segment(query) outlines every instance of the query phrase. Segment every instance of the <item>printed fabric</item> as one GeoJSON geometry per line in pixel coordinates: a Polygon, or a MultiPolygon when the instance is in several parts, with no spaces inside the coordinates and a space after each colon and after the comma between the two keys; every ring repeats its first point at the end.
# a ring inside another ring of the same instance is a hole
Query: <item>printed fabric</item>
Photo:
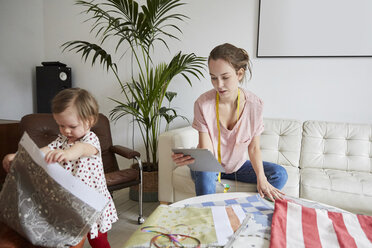
{"type": "Polygon", "coordinates": [[[372,217],[364,215],[354,214],[345,211],[337,212],[303,206],[293,201],[285,200],[275,200],[275,208],[272,221],[270,248],[283,247],[355,247],[372,247],[372,217]]]}
{"type": "Polygon", "coordinates": [[[48,247],[70,247],[78,244],[81,240],[96,223],[101,213],[74,195],[59,184],[40,166],[34,161],[23,147],[19,145],[18,153],[12,163],[12,166],[6,178],[4,185],[0,194],[0,220],[27,239],[34,245],[48,247]]]}

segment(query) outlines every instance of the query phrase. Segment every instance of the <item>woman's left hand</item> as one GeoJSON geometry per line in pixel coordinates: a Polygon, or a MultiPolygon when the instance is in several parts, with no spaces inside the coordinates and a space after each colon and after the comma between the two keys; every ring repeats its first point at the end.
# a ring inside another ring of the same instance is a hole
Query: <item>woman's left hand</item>
{"type": "Polygon", "coordinates": [[[269,198],[272,202],[273,201],[276,199],[283,199],[283,195],[285,194],[278,189],[273,186],[267,181],[266,176],[262,176],[264,177],[257,178],[257,186],[258,192],[260,195],[260,196],[264,198],[265,196],[269,198]]]}

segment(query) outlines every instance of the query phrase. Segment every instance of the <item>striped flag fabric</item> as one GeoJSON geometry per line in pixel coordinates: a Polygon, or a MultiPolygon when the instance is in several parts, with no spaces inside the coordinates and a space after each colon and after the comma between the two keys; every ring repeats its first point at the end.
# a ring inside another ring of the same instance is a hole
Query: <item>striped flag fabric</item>
{"type": "Polygon", "coordinates": [[[347,248],[360,247],[372,247],[372,217],[370,216],[353,214],[348,212],[334,212],[323,209],[310,208],[285,199],[281,200],[275,200],[275,206],[271,228],[271,233],[270,248],[296,247],[321,247],[325,248],[332,247],[343,247],[347,248]]]}

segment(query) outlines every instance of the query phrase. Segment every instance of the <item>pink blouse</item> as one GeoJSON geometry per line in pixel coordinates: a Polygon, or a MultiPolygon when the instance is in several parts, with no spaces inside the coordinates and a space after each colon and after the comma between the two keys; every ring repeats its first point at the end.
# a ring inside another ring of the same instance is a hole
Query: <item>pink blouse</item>
{"type": "MultiPolygon", "coordinates": [[[[227,129],[227,128],[220,124],[221,136],[221,159],[222,165],[225,169],[225,173],[229,174],[237,171],[244,163],[248,158],[248,147],[253,138],[260,135],[264,131],[263,116],[263,101],[251,92],[240,88],[242,94],[245,98],[245,102],[244,106],[241,106],[242,111],[239,119],[231,131],[227,129]]],[[[217,157],[218,137],[218,132],[216,114],[216,91],[213,89],[202,94],[196,101],[194,105],[194,119],[192,125],[197,131],[209,134],[212,142],[214,155],[217,157]]]]}

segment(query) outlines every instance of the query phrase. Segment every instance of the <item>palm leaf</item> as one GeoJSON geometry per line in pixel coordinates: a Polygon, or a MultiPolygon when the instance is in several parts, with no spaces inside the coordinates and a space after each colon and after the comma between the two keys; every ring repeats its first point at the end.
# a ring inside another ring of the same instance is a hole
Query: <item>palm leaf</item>
{"type": "Polygon", "coordinates": [[[173,100],[173,98],[177,96],[177,93],[175,92],[169,92],[169,91],[165,93],[165,97],[166,97],[169,103],[173,100]]]}
{"type": "Polygon", "coordinates": [[[86,61],[92,51],[94,54],[92,58],[92,66],[95,64],[99,57],[99,63],[104,67],[106,67],[107,72],[111,67],[116,73],[117,71],[117,66],[116,64],[112,62],[111,55],[107,53],[104,49],[97,45],[84,41],[72,41],[62,44],[63,50],[64,51],[66,50],[71,51],[76,51],[76,53],[81,53],[81,57],[86,61]]]}

